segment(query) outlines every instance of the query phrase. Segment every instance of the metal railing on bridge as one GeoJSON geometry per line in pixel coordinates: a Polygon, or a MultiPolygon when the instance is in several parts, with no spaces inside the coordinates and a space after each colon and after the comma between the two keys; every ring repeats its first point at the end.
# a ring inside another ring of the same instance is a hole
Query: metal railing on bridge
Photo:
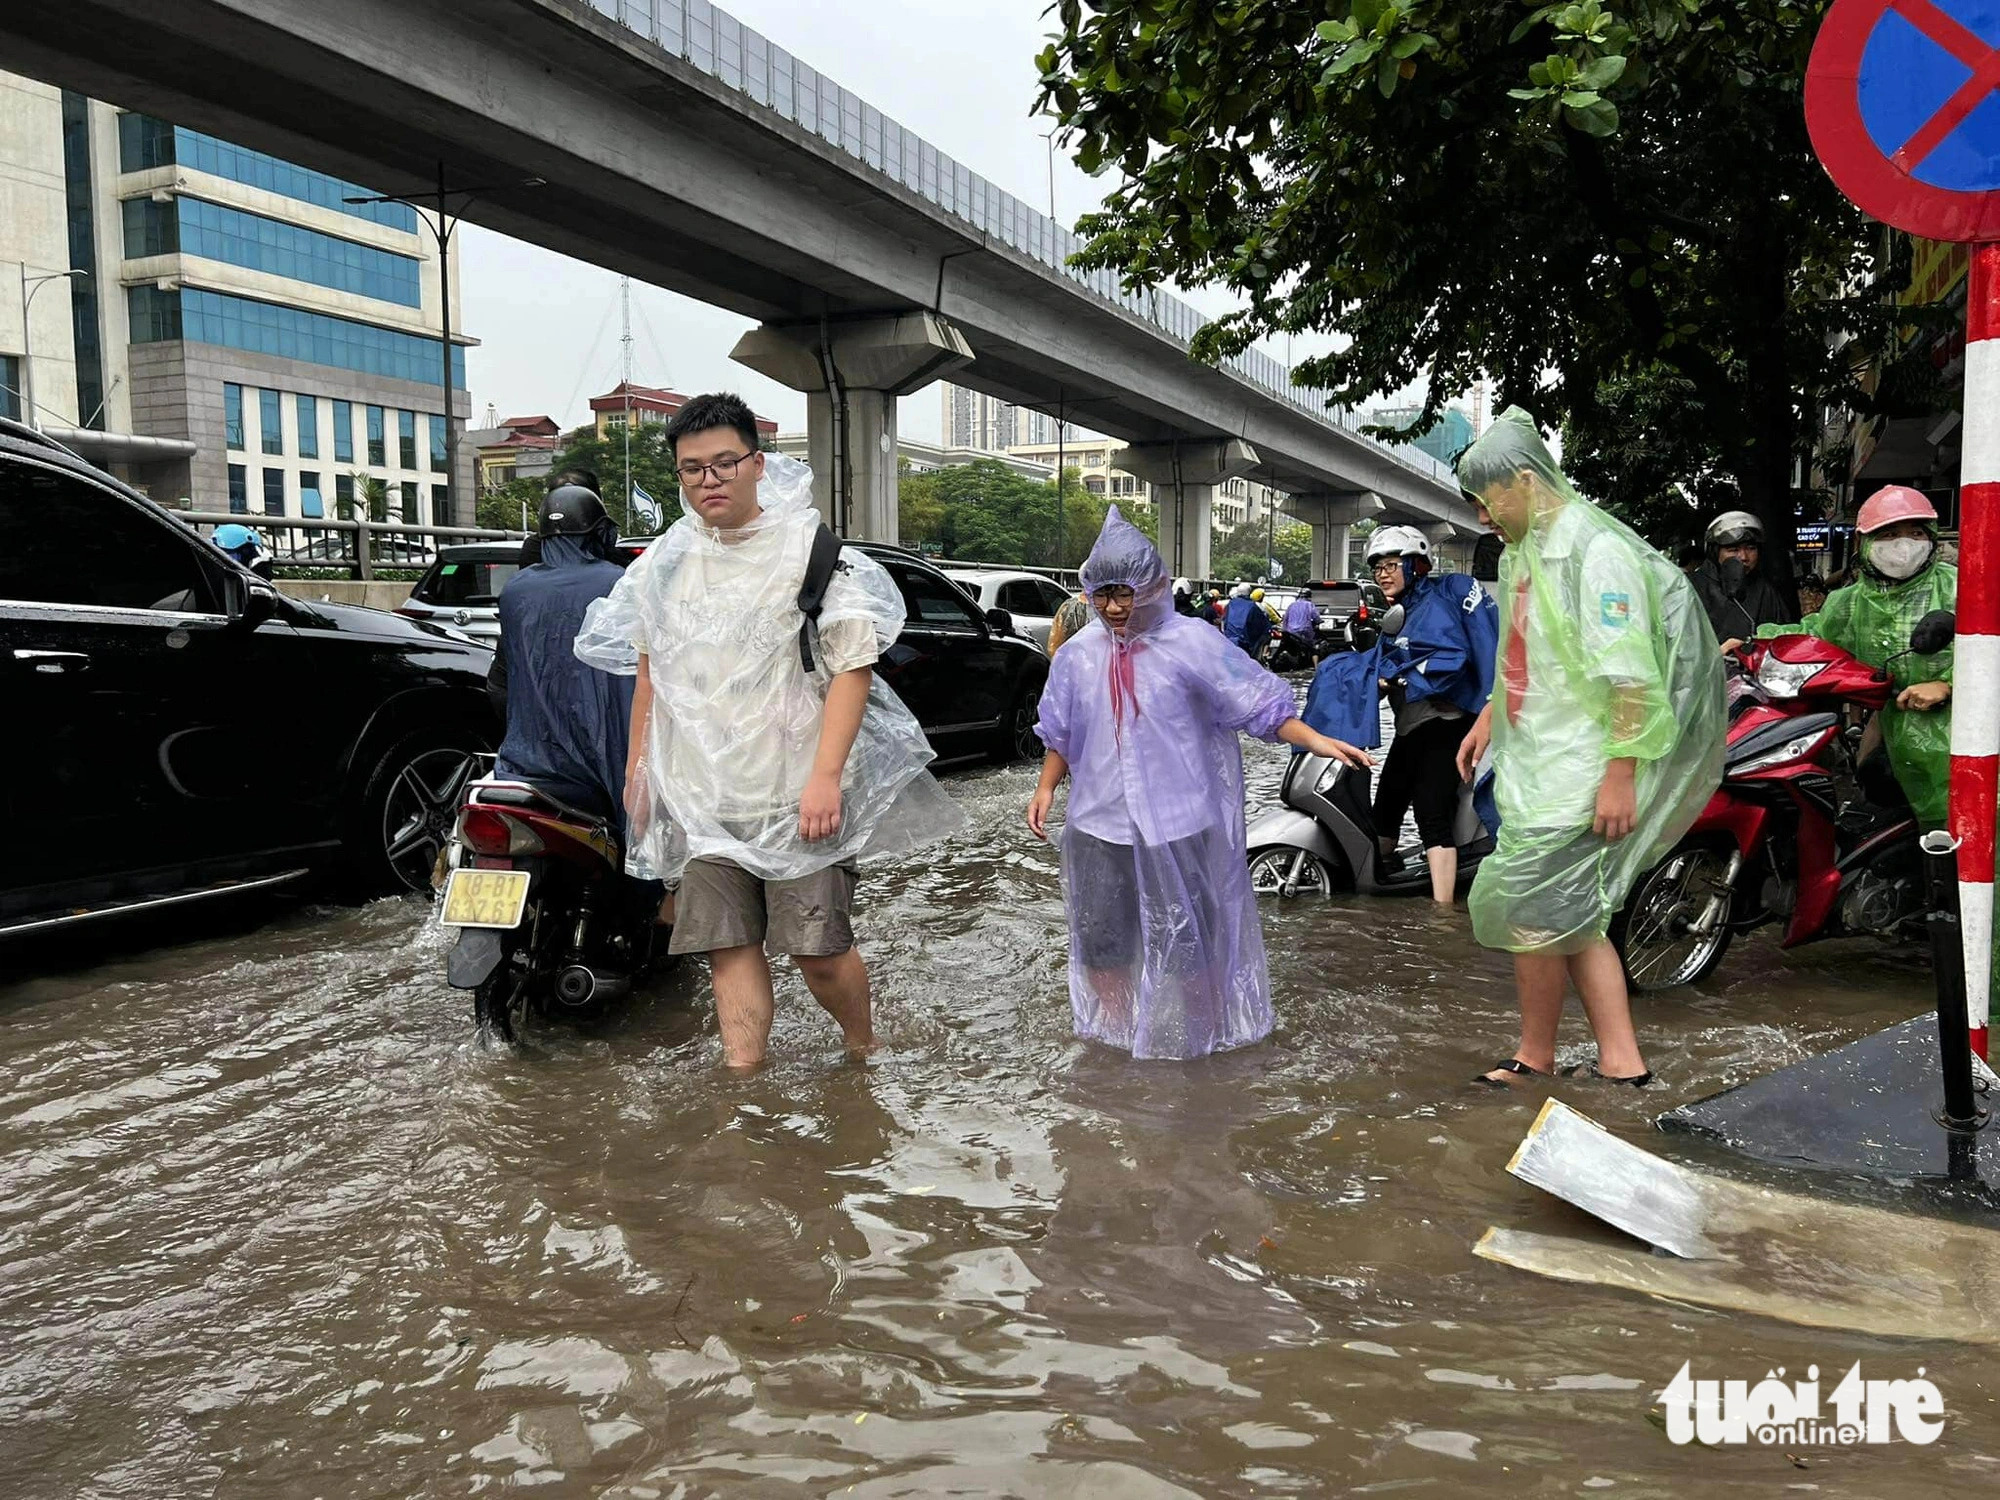
{"type": "Polygon", "coordinates": [[[468,527],[442,527],[400,522],[353,519],[316,519],[197,510],[174,510],[169,513],[207,539],[222,524],[242,524],[260,533],[270,551],[275,574],[281,578],[377,580],[416,579],[436,561],[440,546],[479,541],[523,541],[526,532],[468,527]]]}
{"type": "MultiPolygon", "coordinates": [[[[592,8],[792,122],[1003,243],[1045,265],[1096,296],[1146,320],[1185,347],[1208,319],[1190,304],[1162,291],[1127,292],[1111,270],[1078,271],[1067,262],[1084,244],[1050,217],[981,177],[707,0],[586,0],[592,8]]],[[[1417,474],[1457,488],[1449,466],[1416,448],[1375,442],[1354,430],[1354,411],[1292,384],[1288,367],[1265,352],[1253,348],[1221,362],[1260,391],[1376,447],[1417,474]]]]}

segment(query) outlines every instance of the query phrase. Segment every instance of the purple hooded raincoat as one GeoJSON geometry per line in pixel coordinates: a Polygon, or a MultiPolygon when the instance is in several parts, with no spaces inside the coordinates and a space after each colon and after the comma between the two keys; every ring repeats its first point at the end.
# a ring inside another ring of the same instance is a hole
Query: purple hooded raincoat
{"type": "Polygon", "coordinates": [[[1292,689],[1200,621],[1173,613],[1168,574],[1154,545],[1113,507],[1080,576],[1086,592],[1121,583],[1135,589],[1135,608],[1123,640],[1096,617],[1055,656],[1040,708],[1039,736],[1071,766],[1071,785],[1060,845],[1071,937],[1070,981],[1076,1032],[1147,1058],[1187,1059],[1260,1041],[1274,1026],[1265,954],[1246,863],[1241,732],[1270,740],[1295,711],[1292,689]]]}

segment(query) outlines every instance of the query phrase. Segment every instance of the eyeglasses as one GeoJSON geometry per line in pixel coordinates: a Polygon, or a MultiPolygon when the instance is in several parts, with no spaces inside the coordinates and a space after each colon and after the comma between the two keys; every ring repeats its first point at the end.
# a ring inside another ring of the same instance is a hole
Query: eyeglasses
{"type": "Polygon", "coordinates": [[[1399,574],[1402,569],[1402,562],[1400,558],[1385,558],[1374,563],[1371,568],[1371,572],[1376,576],[1383,576],[1387,574],[1399,574]]]}
{"type": "Polygon", "coordinates": [[[1135,597],[1135,590],[1131,586],[1107,585],[1094,591],[1091,596],[1092,602],[1101,607],[1107,607],[1114,604],[1131,604],[1135,597]]]}
{"type": "Polygon", "coordinates": [[[677,465],[677,472],[682,485],[692,488],[702,483],[704,474],[712,473],[717,483],[727,483],[735,478],[741,466],[751,455],[744,454],[722,457],[710,463],[703,464],[691,461],[677,465]]]}

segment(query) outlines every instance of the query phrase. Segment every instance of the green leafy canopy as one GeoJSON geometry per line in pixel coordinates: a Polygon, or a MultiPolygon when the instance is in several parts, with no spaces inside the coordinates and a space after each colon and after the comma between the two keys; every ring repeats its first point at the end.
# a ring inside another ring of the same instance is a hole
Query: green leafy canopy
{"type": "Polygon", "coordinates": [[[1825,406],[1870,407],[1857,377],[1869,354],[1892,347],[1885,237],[1838,194],[1813,159],[1801,114],[1804,67],[1826,0],[1593,0],[1556,4],[1414,0],[1088,0],[1056,0],[1058,32],[1040,58],[1043,109],[1055,116],[1082,167],[1119,174],[1102,211],[1084,218],[1081,265],[1118,269],[1131,284],[1224,285],[1246,302],[1197,336],[1196,356],[1214,359],[1276,332],[1333,334],[1336,352],[1303,363],[1298,379],[1354,406],[1429,374],[1429,402],[1409,432],[1428,428],[1443,400],[1483,378],[1564,434],[1578,481],[1616,506],[1678,524],[1693,495],[1726,494],[1790,528],[1794,463],[1809,452],[1825,406]],[[1632,461],[1655,436],[1666,463],[1632,461]]]}

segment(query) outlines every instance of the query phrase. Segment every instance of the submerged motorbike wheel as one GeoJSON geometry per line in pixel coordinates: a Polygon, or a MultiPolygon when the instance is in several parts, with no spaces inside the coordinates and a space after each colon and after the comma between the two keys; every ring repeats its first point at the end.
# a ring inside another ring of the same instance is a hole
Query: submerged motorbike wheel
{"type": "Polygon", "coordinates": [[[1625,905],[1611,925],[1610,936],[1623,961],[1629,985],[1636,990],[1659,990],[1699,982],[1715,970],[1726,952],[1734,932],[1728,927],[1730,892],[1724,880],[1728,862],[1725,851],[1703,844],[1683,843],[1640,877],[1625,905]]]}
{"type": "Polygon", "coordinates": [[[517,1012],[524,1009],[527,974],[526,966],[510,960],[503,963],[474,990],[474,1020],[479,1033],[489,1033],[510,1046],[517,1040],[514,1023],[517,1012]]]}
{"type": "Polygon", "coordinates": [[[1305,895],[1327,898],[1333,891],[1333,873],[1319,857],[1306,850],[1288,846],[1270,846],[1252,851],[1249,856],[1249,869],[1253,893],[1258,896],[1290,896],[1305,895]]]}

